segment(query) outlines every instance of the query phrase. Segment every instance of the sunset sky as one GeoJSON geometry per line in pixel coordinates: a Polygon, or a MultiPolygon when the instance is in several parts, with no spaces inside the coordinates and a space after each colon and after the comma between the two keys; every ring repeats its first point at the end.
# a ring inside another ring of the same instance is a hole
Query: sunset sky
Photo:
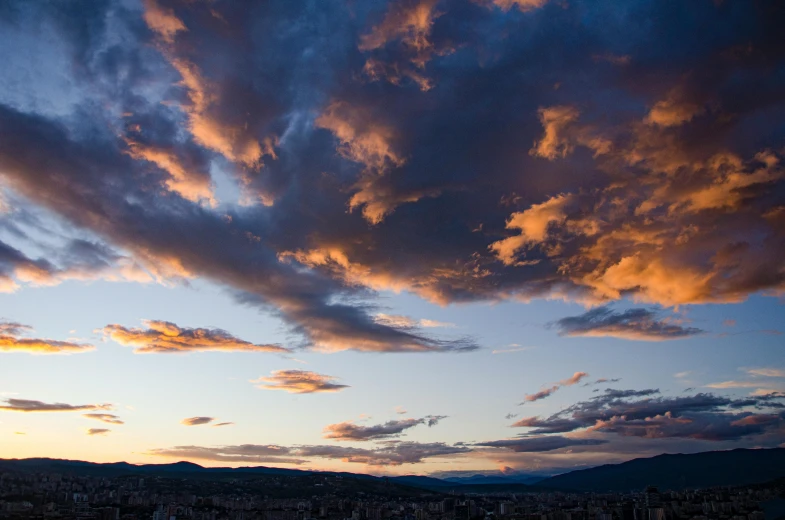
{"type": "Polygon", "coordinates": [[[105,462],[162,463],[188,460],[207,466],[270,466],[386,474],[552,473],[666,453],[785,446],[785,6],[780,0],[119,0],[7,1],[0,3],[0,458],[53,457],[105,462]]]}

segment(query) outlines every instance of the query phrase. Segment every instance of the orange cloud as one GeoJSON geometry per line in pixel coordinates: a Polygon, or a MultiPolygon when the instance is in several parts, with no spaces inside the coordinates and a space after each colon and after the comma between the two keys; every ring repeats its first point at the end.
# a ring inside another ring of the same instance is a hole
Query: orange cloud
{"type": "Polygon", "coordinates": [[[258,388],[272,390],[282,390],[291,393],[310,393],[337,392],[349,387],[348,385],[338,384],[335,377],[329,376],[308,371],[296,370],[280,370],[272,372],[271,376],[259,378],[250,382],[257,384],[258,388]]]}
{"type": "Polygon", "coordinates": [[[434,20],[442,14],[435,8],[440,0],[405,0],[392,3],[383,20],[369,32],[361,36],[359,50],[368,52],[381,49],[394,42],[400,42],[402,56],[397,59],[383,61],[372,57],[366,61],[364,72],[373,80],[384,78],[397,85],[404,76],[413,80],[423,92],[433,87],[431,81],[420,72],[435,55],[442,55],[452,52],[452,48],[447,47],[437,49],[431,39],[431,33],[434,20]]]}
{"type": "Polygon", "coordinates": [[[17,352],[21,352],[33,354],[68,354],[89,352],[96,349],[93,345],[64,341],[45,339],[24,338],[19,336],[32,329],[28,326],[16,323],[0,323],[0,352],[12,353],[17,352]]]}
{"type": "Polygon", "coordinates": [[[164,182],[166,186],[170,191],[180,194],[183,198],[195,202],[203,201],[214,207],[217,203],[213,193],[213,187],[209,175],[203,175],[189,171],[173,151],[157,146],[141,144],[130,138],[125,138],[129,148],[129,155],[135,159],[149,161],[168,173],[172,177],[164,182]]]}
{"type": "Polygon", "coordinates": [[[570,195],[558,195],[543,203],[533,205],[525,211],[513,213],[507,221],[506,229],[520,229],[520,234],[492,243],[489,247],[505,265],[512,265],[517,264],[516,253],[527,245],[544,241],[546,238],[549,226],[553,223],[563,223],[567,216],[564,209],[571,200],[570,195]]]}
{"type": "Polygon", "coordinates": [[[661,100],[654,104],[646,118],[647,123],[664,127],[672,127],[681,125],[688,122],[697,116],[704,112],[704,107],[699,104],[688,101],[679,89],[673,89],[665,99],[661,100]]]}
{"type": "Polygon", "coordinates": [[[178,32],[187,31],[187,29],[183,22],[176,16],[171,8],[167,9],[162,8],[155,0],[144,0],[144,19],[149,28],[160,35],[166,42],[171,43],[178,32]]]}
{"type": "Polygon", "coordinates": [[[123,345],[135,347],[135,353],[176,353],[202,351],[220,351],[229,352],[233,351],[285,353],[290,350],[275,344],[255,344],[240,339],[221,329],[189,328],[179,326],[171,322],[152,320],[144,320],[143,322],[147,328],[127,328],[117,324],[111,324],[101,329],[105,336],[123,345]]]}

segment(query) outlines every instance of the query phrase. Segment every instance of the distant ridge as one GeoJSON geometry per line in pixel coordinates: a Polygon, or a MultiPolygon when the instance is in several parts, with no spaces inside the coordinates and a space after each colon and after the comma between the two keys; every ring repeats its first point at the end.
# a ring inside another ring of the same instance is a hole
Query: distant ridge
{"type": "Polygon", "coordinates": [[[394,477],[378,477],[360,473],[338,472],[325,472],[260,466],[233,468],[225,467],[209,468],[187,461],[165,464],[136,465],[124,462],[102,463],[46,458],[18,459],[0,459],[0,471],[64,473],[95,476],[114,477],[131,475],[170,476],[194,478],[243,478],[255,475],[272,475],[296,477],[311,475],[335,475],[367,481],[389,481],[395,484],[440,493],[519,493],[561,490],[568,491],[618,491],[639,490],[653,484],[662,489],[675,489],[746,485],[766,482],[785,477],[785,448],[756,450],[743,449],[686,454],[666,454],[648,458],[635,459],[624,463],[574,471],[529,484],[516,482],[514,478],[476,476],[465,478],[440,479],[426,476],[410,475],[394,477]]]}
{"type": "Polygon", "coordinates": [[[761,483],[785,477],[785,448],[767,449],[738,449],[730,451],[718,451],[693,454],[665,454],[649,458],[639,458],[620,464],[600,466],[571,472],[543,480],[538,485],[550,488],[581,491],[624,491],[642,489],[651,484],[663,489],[703,488],[721,486],[734,486],[761,483]]]}

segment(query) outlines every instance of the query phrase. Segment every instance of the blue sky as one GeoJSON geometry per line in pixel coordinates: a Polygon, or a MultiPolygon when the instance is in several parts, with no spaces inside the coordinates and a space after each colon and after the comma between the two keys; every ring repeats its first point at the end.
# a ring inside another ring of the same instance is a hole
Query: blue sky
{"type": "Polygon", "coordinates": [[[785,10],[774,2],[700,2],[670,7],[654,1],[398,0],[349,4],[101,0],[85,13],[76,4],[34,5],[15,1],[0,9],[0,61],[6,63],[0,94],[0,457],[54,457],[143,463],[188,460],[207,465],[270,465],[378,473],[555,472],[661,453],[780,446],[785,442],[783,329],[785,174],[782,163],[785,51],[775,35],[785,10]]]}

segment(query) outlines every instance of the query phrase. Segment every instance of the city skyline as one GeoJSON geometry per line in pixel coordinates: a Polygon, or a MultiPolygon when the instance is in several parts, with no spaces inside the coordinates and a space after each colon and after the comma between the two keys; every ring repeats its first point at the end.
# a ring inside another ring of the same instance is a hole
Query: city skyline
{"type": "Polygon", "coordinates": [[[785,126],[785,47],[780,40],[785,7],[774,1],[708,0],[667,4],[650,0],[375,0],[370,2],[134,0],[40,3],[13,0],[0,10],[0,276],[0,459],[40,457],[151,464],[187,460],[206,466],[266,466],[388,475],[551,474],[666,453],[785,447],[785,126]]]}

